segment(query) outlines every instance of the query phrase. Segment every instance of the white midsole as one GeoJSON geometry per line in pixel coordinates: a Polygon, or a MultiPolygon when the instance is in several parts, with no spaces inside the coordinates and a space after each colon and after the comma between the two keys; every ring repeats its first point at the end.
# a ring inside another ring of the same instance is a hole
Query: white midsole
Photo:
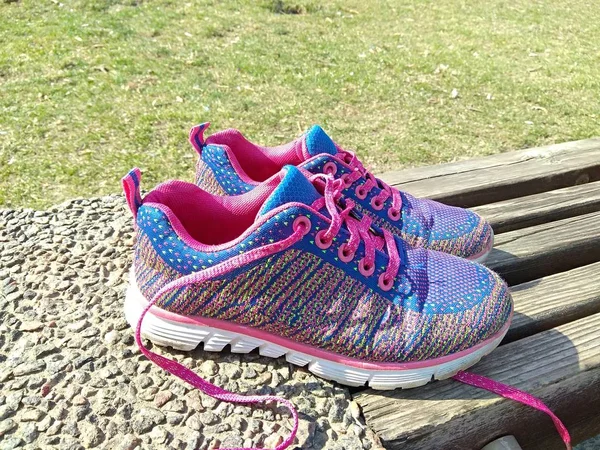
{"type": "MultiPolygon", "coordinates": [[[[439,380],[448,378],[478,362],[481,358],[498,346],[506,333],[506,331],[477,350],[453,360],[436,365],[420,368],[397,370],[378,370],[358,368],[311,355],[241,333],[228,331],[217,328],[173,321],[153,314],[151,309],[145,316],[142,326],[142,335],[158,345],[167,346],[181,350],[194,350],[202,341],[205,351],[222,351],[226,345],[230,345],[232,353],[248,353],[257,348],[261,355],[275,358],[284,356],[287,361],[298,366],[308,366],[308,370],[323,378],[351,386],[363,386],[368,384],[372,389],[385,390],[400,388],[411,388],[421,386],[435,379],[439,380]]],[[[132,270],[124,307],[126,320],[135,329],[140,316],[147,301],[136,285],[132,270]]]]}

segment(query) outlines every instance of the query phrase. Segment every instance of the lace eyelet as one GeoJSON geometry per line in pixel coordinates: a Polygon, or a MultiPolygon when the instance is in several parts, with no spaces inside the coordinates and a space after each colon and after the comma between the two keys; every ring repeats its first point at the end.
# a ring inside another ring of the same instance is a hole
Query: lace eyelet
{"type": "Polygon", "coordinates": [[[386,274],[385,272],[379,276],[378,281],[378,287],[384,291],[388,291],[391,290],[394,284],[394,282],[393,278],[387,279],[386,274]]]}
{"type": "Polygon", "coordinates": [[[338,248],[338,256],[341,261],[347,263],[353,260],[355,255],[355,252],[350,252],[346,253],[347,248],[348,250],[348,245],[344,243],[338,248]]]}
{"type": "Polygon", "coordinates": [[[376,210],[382,210],[384,205],[384,203],[377,198],[379,197],[373,197],[370,203],[372,207],[376,210]]]}
{"type": "Polygon", "coordinates": [[[353,183],[353,182],[349,180],[350,175],[346,173],[342,175],[341,175],[340,179],[343,181],[344,185],[345,189],[346,188],[350,187],[353,183]]]}
{"type": "Polygon", "coordinates": [[[309,219],[305,216],[298,216],[294,221],[292,227],[294,231],[301,229],[302,229],[303,236],[304,235],[308,234],[312,226],[310,219],[309,219]]]}
{"type": "Polygon", "coordinates": [[[323,167],[323,173],[327,175],[335,175],[337,171],[337,166],[334,162],[328,161],[323,167]]]}
{"type": "Polygon", "coordinates": [[[370,267],[365,265],[365,260],[364,258],[359,261],[358,266],[359,272],[364,276],[368,277],[370,276],[374,273],[375,269],[375,263],[371,263],[370,267]]]}
{"type": "Polygon", "coordinates": [[[389,218],[394,221],[398,221],[400,218],[400,211],[392,208],[389,208],[387,212],[389,218]]]}
{"type": "Polygon", "coordinates": [[[323,237],[326,233],[326,231],[325,230],[321,230],[316,234],[315,241],[316,244],[319,248],[324,250],[329,248],[333,242],[333,238],[328,240],[323,237]]]}
{"type": "Polygon", "coordinates": [[[367,196],[367,192],[362,185],[356,186],[355,193],[358,199],[364,200],[367,196]]]}

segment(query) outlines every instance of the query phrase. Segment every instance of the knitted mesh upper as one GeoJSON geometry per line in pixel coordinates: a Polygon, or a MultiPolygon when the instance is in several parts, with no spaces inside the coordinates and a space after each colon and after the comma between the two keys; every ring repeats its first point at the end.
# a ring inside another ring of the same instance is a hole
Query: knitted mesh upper
{"type": "Polygon", "coordinates": [[[469,348],[497,333],[510,317],[512,303],[506,286],[497,275],[480,265],[442,253],[405,247],[397,240],[403,263],[391,291],[381,291],[376,280],[388,263],[387,255],[376,251],[376,273],[366,278],[357,271],[357,261],[365,255],[362,243],[353,261],[346,263],[339,260],[337,253],[340,244],[348,241],[350,233],[343,227],[327,250],[315,246],[315,234],[329,225],[326,221],[302,206],[290,207],[274,215],[240,242],[215,251],[199,250],[184,242],[163,210],[148,203],[139,208],[137,218],[138,234],[135,257],[136,279],[144,296],[149,299],[165,284],[182,275],[206,268],[253,249],[289,236],[293,231],[292,223],[300,214],[309,217],[312,223],[310,232],[291,248],[248,265],[234,268],[230,273],[212,281],[179,289],[160,298],[157,305],[172,312],[232,321],[276,334],[312,346],[368,361],[409,362],[444,356],[469,348]]]}
{"type": "Polygon", "coordinates": [[[296,202],[310,205],[321,196],[314,187],[296,167],[287,165],[284,169],[285,175],[283,179],[263,205],[259,212],[259,216],[267,212],[287,203],[296,202]]]}

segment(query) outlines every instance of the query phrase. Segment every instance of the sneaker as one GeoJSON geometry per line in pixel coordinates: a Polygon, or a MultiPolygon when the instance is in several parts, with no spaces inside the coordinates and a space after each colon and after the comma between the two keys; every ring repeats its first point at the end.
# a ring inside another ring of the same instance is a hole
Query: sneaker
{"type": "MultiPolygon", "coordinates": [[[[479,264],[444,253],[408,246],[399,238],[373,224],[369,216],[353,217],[354,201],[347,199],[342,210],[336,202],[345,182],[320,174],[310,180],[295,166],[289,166],[245,194],[234,196],[215,196],[188,182],[170,181],[158,186],[142,199],[139,188],[140,174],[136,169],[123,179],[125,194],[136,223],[135,256],[125,303],[126,320],[137,330],[138,344],[143,348],[139,332],[157,344],[190,351],[202,343],[207,351],[222,351],[228,344],[233,353],[246,353],[256,349],[262,356],[281,357],[322,377],[352,386],[368,385],[376,389],[410,388],[449,377],[473,364],[499,344],[508,329],[513,305],[507,286],[497,274],[479,264]]],[[[146,350],[145,354],[175,374],[188,369],[174,368],[173,362],[146,350]]]]}
{"type": "Polygon", "coordinates": [[[484,262],[493,246],[493,232],[489,223],[472,211],[442,204],[433,200],[419,199],[386,184],[368,171],[353,152],[342,149],[316,124],[299,139],[278,147],[263,147],[250,142],[238,130],[230,129],[216,133],[204,139],[204,133],[210,124],[205,123],[193,128],[190,133],[190,141],[200,155],[197,165],[196,182],[203,189],[216,195],[238,195],[252,190],[279,171],[284,165],[291,164],[314,174],[323,173],[332,175],[344,181],[343,198],[351,198],[355,203],[357,212],[369,215],[376,225],[400,237],[412,246],[440,251],[479,262],[484,262]]]}
{"type": "Polygon", "coordinates": [[[375,389],[412,388],[436,379],[450,378],[492,392],[548,414],[568,449],[572,444],[567,428],[542,401],[525,392],[464,370],[496,347],[508,330],[513,307],[506,285],[495,273],[476,263],[438,252],[408,246],[388,231],[372,225],[370,217],[354,218],[353,200],[346,200],[342,211],[335,204],[343,188],[343,181],[316,174],[310,182],[299,170],[289,166],[250,192],[239,196],[215,196],[189,183],[174,180],[160,185],[142,199],[140,192],[141,171],[134,169],[122,180],[126,198],[135,220],[135,255],[125,302],[125,316],[135,330],[136,343],[146,358],[217,400],[247,404],[275,401],[288,408],[293,422],[289,434],[275,449],[283,450],[294,444],[300,418],[291,400],[271,395],[240,395],[215,386],[180,363],[146,348],[142,340],[142,333],[156,343],[184,350],[192,350],[202,342],[206,351],[222,351],[228,344],[233,353],[247,353],[255,349],[263,356],[281,357],[322,377],[353,386],[368,385],[375,389]]]}

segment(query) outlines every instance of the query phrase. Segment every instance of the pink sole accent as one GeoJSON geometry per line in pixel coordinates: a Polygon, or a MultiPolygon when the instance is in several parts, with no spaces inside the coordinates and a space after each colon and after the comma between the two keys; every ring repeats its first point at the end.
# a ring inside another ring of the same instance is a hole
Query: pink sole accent
{"type": "MultiPolygon", "coordinates": [[[[383,363],[363,361],[355,358],[347,357],[288,339],[271,333],[250,327],[216,319],[212,319],[199,316],[184,316],[164,310],[153,305],[148,313],[163,319],[188,325],[194,325],[219,329],[252,337],[318,358],[338,363],[343,365],[362,369],[386,371],[391,370],[410,370],[435,366],[464,357],[486,346],[504,334],[509,328],[512,318],[512,310],[508,321],[497,333],[473,347],[454,354],[421,362],[395,363],[383,363]]],[[[141,306],[146,307],[147,302],[141,306]]]]}

